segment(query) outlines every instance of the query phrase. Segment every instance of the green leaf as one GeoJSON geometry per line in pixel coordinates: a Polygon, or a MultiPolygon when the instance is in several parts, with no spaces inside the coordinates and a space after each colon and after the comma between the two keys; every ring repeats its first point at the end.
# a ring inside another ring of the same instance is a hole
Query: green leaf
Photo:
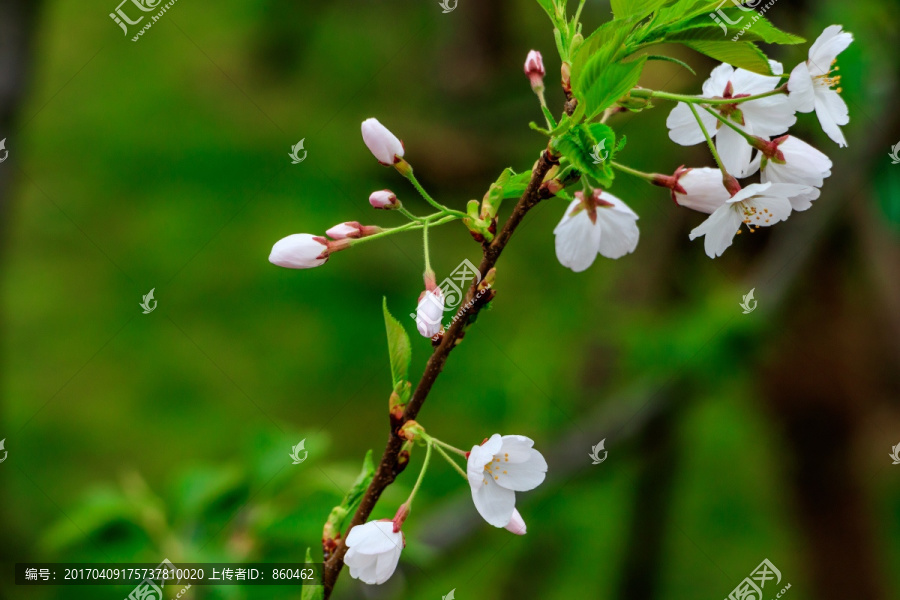
{"type": "Polygon", "coordinates": [[[629,31],[628,27],[623,27],[621,22],[610,21],[597,29],[584,40],[572,57],[571,76],[573,88],[578,89],[586,89],[594,81],[596,72],[601,71],[618,57],[625,54],[624,42],[628,35],[629,31]]]}
{"type": "Polygon", "coordinates": [[[406,381],[411,358],[411,344],[407,332],[402,326],[390,313],[387,307],[386,298],[383,298],[383,309],[389,349],[393,388],[406,381]]]}
{"type": "Polygon", "coordinates": [[[773,75],[767,57],[757,46],[750,42],[741,42],[685,41],[680,43],[710,57],[738,68],[742,68],[763,75],[773,75]]]}
{"type": "Polygon", "coordinates": [[[614,175],[609,164],[610,154],[613,150],[615,143],[615,135],[612,129],[604,124],[593,123],[588,125],[584,124],[577,126],[553,141],[555,150],[568,159],[572,166],[584,174],[591,176],[603,186],[610,186],[614,175]],[[601,156],[602,161],[596,163],[593,155],[601,156]]]}
{"type": "Polygon", "coordinates": [[[664,37],[665,41],[690,41],[694,40],[759,42],[783,44],[796,44],[804,42],[804,38],[782,31],[776,27],[762,15],[757,13],[744,11],[738,8],[732,8],[721,11],[727,19],[713,20],[708,14],[699,16],[680,24],[666,32],[664,37]]]}
{"type": "MultiPolygon", "coordinates": [[[[324,587],[320,585],[303,585],[301,592],[301,600],[324,600],[324,587]]],[[[311,555],[311,549],[307,547],[305,563],[308,564],[314,564],[311,555]]]]}
{"type": "Polygon", "coordinates": [[[609,107],[622,97],[629,93],[638,82],[647,59],[645,55],[636,60],[629,62],[622,62],[610,64],[597,75],[590,88],[583,90],[580,100],[584,103],[588,121],[592,119],[603,110],[609,107]]]}
{"type": "Polygon", "coordinates": [[[662,6],[666,4],[669,0],[611,0],[611,7],[615,17],[618,19],[632,17],[639,21],[643,19],[662,6]]]}

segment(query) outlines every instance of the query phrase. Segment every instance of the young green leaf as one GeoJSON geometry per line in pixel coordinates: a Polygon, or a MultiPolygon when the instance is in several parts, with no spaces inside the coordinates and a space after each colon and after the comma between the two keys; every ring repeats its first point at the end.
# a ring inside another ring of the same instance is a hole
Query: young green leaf
{"type": "Polygon", "coordinates": [[[592,119],[603,110],[611,106],[620,98],[626,95],[638,82],[647,59],[646,55],[630,62],[621,62],[610,64],[599,73],[589,88],[582,90],[580,100],[583,102],[588,121],[592,119]]]}
{"type": "Polygon", "coordinates": [[[566,158],[572,166],[582,173],[588,175],[604,186],[610,186],[614,175],[609,164],[609,154],[614,147],[615,135],[611,128],[603,124],[597,123],[578,125],[553,141],[554,148],[566,158]]]}
{"type": "Polygon", "coordinates": [[[611,0],[611,7],[615,17],[619,19],[630,17],[634,17],[638,21],[643,19],[662,6],[666,4],[669,0],[611,0]]]}
{"type": "Polygon", "coordinates": [[[686,63],[676,58],[663,55],[647,55],[647,60],[653,60],[670,62],[678,65],[689,71],[691,74],[696,75],[696,72],[686,63]]]}
{"type": "Polygon", "coordinates": [[[395,389],[399,383],[406,381],[411,358],[411,344],[407,332],[402,326],[390,313],[387,307],[386,298],[383,298],[383,310],[388,342],[393,385],[395,389]]]}
{"type": "Polygon", "coordinates": [[[782,31],[776,27],[761,14],[749,13],[737,8],[731,8],[722,11],[727,19],[716,22],[707,15],[701,15],[679,24],[664,33],[665,41],[690,41],[695,40],[718,41],[729,41],[739,35],[739,40],[746,42],[758,42],[784,44],[796,44],[805,42],[804,38],[782,31]]]}
{"type": "MultiPolygon", "coordinates": [[[[301,592],[301,600],[324,600],[324,587],[319,585],[303,585],[301,592]]],[[[305,564],[314,564],[311,555],[311,549],[307,547],[305,562],[305,564]]]]}

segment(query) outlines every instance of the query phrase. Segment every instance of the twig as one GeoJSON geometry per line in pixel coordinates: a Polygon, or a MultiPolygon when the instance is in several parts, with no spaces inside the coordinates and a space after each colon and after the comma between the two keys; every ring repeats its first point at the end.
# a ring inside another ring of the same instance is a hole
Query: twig
{"type": "MultiPolygon", "coordinates": [[[[440,342],[429,359],[422,375],[398,425],[390,433],[387,444],[372,481],[350,523],[348,530],[367,521],[380,496],[402,470],[397,460],[404,440],[398,436],[399,427],[407,421],[416,418],[438,376],[442,371],[451,351],[462,340],[466,326],[478,313],[486,302],[474,302],[465,318],[457,319],[443,335],[440,342]]],[[[528,186],[494,241],[485,247],[479,270],[483,275],[492,269],[521,221],[534,206],[551,195],[542,186],[545,177],[552,167],[558,164],[558,157],[554,155],[549,147],[543,151],[532,172],[532,176],[528,186]]],[[[342,568],[347,548],[342,537],[333,552],[326,560],[323,573],[324,597],[329,598],[342,568]]],[[[477,292],[477,282],[473,282],[467,293],[466,302],[473,301],[477,292]]]]}

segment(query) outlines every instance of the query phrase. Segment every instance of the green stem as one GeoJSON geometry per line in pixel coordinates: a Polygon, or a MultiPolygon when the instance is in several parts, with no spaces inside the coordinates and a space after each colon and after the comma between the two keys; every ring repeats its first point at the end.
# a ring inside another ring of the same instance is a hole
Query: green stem
{"type": "Polygon", "coordinates": [[[432,441],[437,445],[447,449],[465,458],[466,456],[466,452],[440,440],[435,438],[431,438],[431,442],[432,441]]]}
{"type": "Polygon", "coordinates": [[[785,93],[784,87],[779,87],[771,91],[755,95],[735,98],[708,98],[697,96],[684,95],[645,89],[640,89],[632,90],[631,95],[636,97],[651,98],[657,98],[690,104],[703,104],[707,105],[728,104],[737,104],[785,93]]]}
{"type": "Polygon", "coordinates": [[[704,109],[715,117],[721,122],[729,127],[746,139],[751,146],[756,147],[756,143],[757,141],[755,137],[741,129],[735,124],[728,119],[724,117],[717,112],[706,106],[702,106],[704,109]]]}
{"type": "Polygon", "coordinates": [[[428,232],[429,222],[425,221],[423,224],[423,243],[424,253],[425,273],[433,273],[430,262],[429,244],[428,237],[428,232]]]}
{"type": "Polygon", "coordinates": [[[632,175],[636,177],[644,179],[648,181],[653,181],[656,177],[656,175],[640,171],[626,166],[621,164],[614,161],[610,161],[611,166],[618,170],[632,175]]]}
{"type": "Polygon", "coordinates": [[[396,208],[397,212],[406,217],[412,221],[422,222],[425,219],[422,217],[418,217],[409,212],[408,210],[401,206],[400,205],[397,209],[396,208]]]}
{"type": "Polygon", "coordinates": [[[436,213],[425,217],[420,218],[416,221],[392,228],[364,237],[350,240],[350,245],[353,246],[370,241],[383,238],[394,234],[421,229],[427,224],[430,226],[439,226],[456,220],[460,217],[453,215],[447,215],[440,213],[436,213]]]}
{"type": "Polygon", "coordinates": [[[728,178],[730,176],[723,164],[713,141],[693,104],[687,104],[695,117],[700,128],[703,133],[712,154],[719,168],[723,174],[723,177],[728,178]]]}
{"type": "Polygon", "coordinates": [[[426,453],[423,464],[416,482],[405,504],[406,504],[407,508],[411,507],[412,501],[420,487],[431,458],[432,447],[432,443],[426,440],[426,453]]]}
{"type": "Polygon", "coordinates": [[[453,459],[446,451],[442,449],[440,445],[436,445],[435,448],[445,459],[449,463],[453,466],[456,471],[465,479],[468,480],[468,477],[466,473],[453,459]]]}
{"type": "Polygon", "coordinates": [[[468,216],[460,211],[456,211],[441,204],[434,200],[423,188],[416,178],[411,168],[405,175],[422,197],[430,204],[444,214],[451,214],[461,218],[468,216]]]}

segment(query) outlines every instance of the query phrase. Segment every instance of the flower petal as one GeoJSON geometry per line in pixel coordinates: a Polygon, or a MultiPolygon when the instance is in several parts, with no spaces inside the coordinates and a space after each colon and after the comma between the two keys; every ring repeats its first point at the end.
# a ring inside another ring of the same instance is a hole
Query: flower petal
{"type": "Polygon", "coordinates": [[[723,254],[725,250],[732,244],[733,238],[741,223],[741,216],[737,209],[730,203],[724,205],[718,209],[690,233],[689,239],[693,240],[700,236],[705,236],[704,243],[705,252],[711,258],[715,258],[723,254]]]}
{"type": "Polygon", "coordinates": [[[792,71],[787,84],[789,93],[788,99],[795,111],[806,113],[814,110],[815,106],[814,83],[806,62],[801,62],[792,71]]]}
{"type": "Polygon", "coordinates": [[[763,137],[769,137],[779,135],[785,132],[796,123],[795,111],[787,96],[782,94],[744,103],[740,106],[745,120],[749,124],[753,134],[763,137]]]}
{"type": "Polygon", "coordinates": [[[846,140],[839,126],[849,123],[849,112],[846,104],[839,94],[834,90],[818,87],[815,94],[815,110],[820,124],[827,135],[842,148],[847,146],[846,140]]]}
{"type": "Polygon", "coordinates": [[[488,523],[496,527],[504,527],[510,522],[515,505],[515,491],[499,486],[493,478],[485,476],[477,485],[470,481],[473,501],[478,512],[488,523]]]}
{"type": "MultiPolygon", "coordinates": [[[[669,130],[669,136],[671,140],[679,145],[688,146],[704,142],[705,138],[689,106],[685,103],[678,103],[668,115],[666,125],[669,130]]],[[[716,117],[699,108],[698,113],[702,122],[712,137],[716,132],[715,126],[717,122],[716,117]]]]}
{"type": "Polygon", "coordinates": [[[617,259],[635,250],[639,240],[639,229],[636,223],[637,217],[629,208],[627,213],[612,207],[599,206],[597,210],[598,225],[601,232],[598,250],[605,258],[617,259]]]}
{"type": "Polygon", "coordinates": [[[716,147],[722,161],[727,171],[731,173],[741,173],[749,168],[752,152],[752,148],[745,140],[742,136],[727,126],[722,126],[716,139],[716,147]]]}
{"type": "Polygon", "coordinates": [[[574,200],[567,209],[566,214],[554,230],[556,255],[560,263],[576,272],[581,272],[590,267],[596,258],[599,249],[601,232],[599,226],[591,221],[587,210],[582,210],[573,216],[569,216],[574,209],[580,204],[580,200],[574,200]]]}
{"type": "Polygon", "coordinates": [[[734,69],[730,64],[722,63],[712,70],[710,76],[704,83],[702,87],[702,96],[709,98],[720,96],[723,94],[728,83],[734,74],[734,69]]]}
{"type": "Polygon", "coordinates": [[[830,69],[832,61],[852,43],[853,39],[852,33],[842,32],[842,26],[838,25],[831,25],[824,30],[810,48],[809,53],[809,60],[820,72],[815,74],[827,73],[830,69]]]}

